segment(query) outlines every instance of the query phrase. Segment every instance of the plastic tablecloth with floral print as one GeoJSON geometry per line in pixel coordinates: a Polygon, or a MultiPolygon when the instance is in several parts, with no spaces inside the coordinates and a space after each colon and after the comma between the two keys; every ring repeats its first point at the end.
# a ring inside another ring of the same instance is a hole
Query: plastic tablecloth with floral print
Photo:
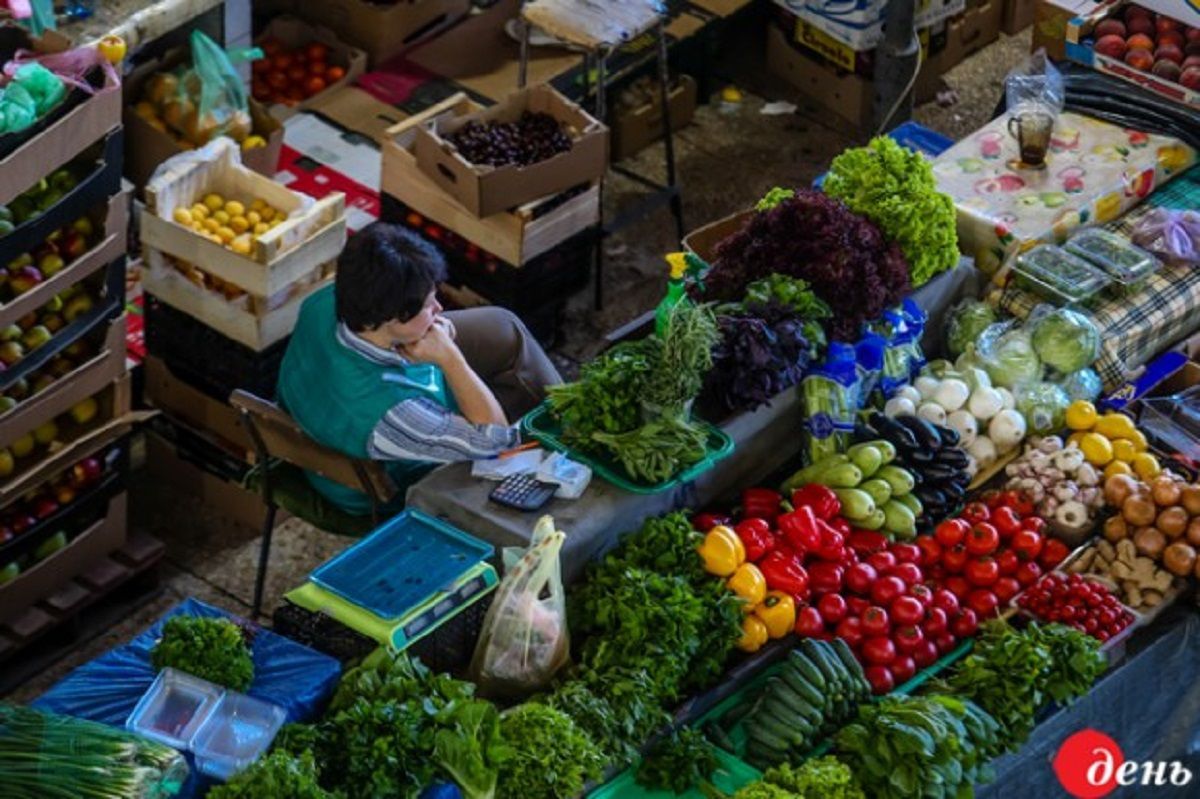
{"type": "Polygon", "coordinates": [[[985,273],[994,274],[1010,256],[1045,241],[1060,242],[1078,227],[1112,221],[1147,197],[1152,191],[1196,162],[1196,151],[1174,138],[1134,131],[1074,113],[1062,113],[1057,120],[1044,168],[1034,169],[1019,165],[1017,141],[1007,132],[1008,116],[1001,116],[934,159],[933,168],[941,190],[953,198],[957,209],[960,246],[985,273]]]}

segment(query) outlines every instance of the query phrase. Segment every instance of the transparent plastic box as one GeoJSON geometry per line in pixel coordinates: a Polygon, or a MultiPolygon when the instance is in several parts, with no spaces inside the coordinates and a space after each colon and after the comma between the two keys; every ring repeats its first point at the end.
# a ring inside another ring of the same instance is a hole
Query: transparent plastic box
{"type": "Polygon", "coordinates": [[[1149,277],[1163,265],[1157,258],[1133,244],[1126,238],[1107,230],[1092,228],[1076,234],[1065,245],[1066,250],[1087,260],[1101,269],[1111,278],[1110,290],[1119,296],[1126,296],[1141,290],[1149,277]]]}
{"type": "Polygon", "coordinates": [[[127,729],[180,750],[185,750],[200,727],[219,702],[224,692],[221,687],[171,668],[166,668],[160,673],[151,687],[143,696],[125,723],[127,729]]]}
{"type": "Polygon", "coordinates": [[[1087,261],[1054,245],[1042,244],[1017,257],[1014,269],[1016,285],[1035,293],[1063,307],[1089,305],[1095,302],[1111,281],[1104,272],[1087,261]]]}
{"type": "Polygon", "coordinates": [[[286,712],[278,706],[233,692],[227,692],[207,717],[191,741],[191,747],[198,771],[217,779],[226,780],[250,765],[266,751],[286,719],[286,712]]]}

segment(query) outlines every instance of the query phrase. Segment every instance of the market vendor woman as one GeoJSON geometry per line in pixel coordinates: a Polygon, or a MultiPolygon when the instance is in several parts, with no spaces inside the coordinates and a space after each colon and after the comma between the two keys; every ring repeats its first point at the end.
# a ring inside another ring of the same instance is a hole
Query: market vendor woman
{"type": "MultiPolygon", "coordinates": [[[[430,244],[402,227],[376,222],[353,236],[339,258],[335,283],[305,300],[281,367],[277,398],[304,431],[316,441],[354,457],[384,461],[403,498],[406,488],[438,464],[493,457],[519,443],[518,429],[510,423],[542,400],[545,386],[561,382],[558,372],[521,322],[508,310],[492,307],[445,312],[436,299],[436,287],[445,275],[445,261],[430,244]]],[[[310,473],[307,479],[330,501],[350,513],[365,514],[371,511],[367,495],[310,473]]]]}

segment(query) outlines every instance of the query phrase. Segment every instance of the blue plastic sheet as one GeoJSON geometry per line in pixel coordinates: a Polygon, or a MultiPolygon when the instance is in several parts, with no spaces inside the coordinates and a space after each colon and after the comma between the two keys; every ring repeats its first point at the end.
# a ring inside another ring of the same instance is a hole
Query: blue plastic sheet
{"type": "MultiPolygon", "coordinates": [[[[155,680],[156,673],[150,664],[150,653],[161,633],[165,620],[177,615],[238,618],[227,612],[190,597],[166,613],[159,621],[129,642],[77,668],[32,704],[35,708],[122,727],[138,701],[155,680]]],[[[314,717],[333,691],[342,669],[338,661],[266,629],[258,629],[252,644],[252,657],[255,669],[254,680],[247,694],[282,707],[287,713],[287,722],[305,721],[314,717]]],[[[194,776],[179,796],[193,796],[207,782],[197,782],[194,776]]]]}

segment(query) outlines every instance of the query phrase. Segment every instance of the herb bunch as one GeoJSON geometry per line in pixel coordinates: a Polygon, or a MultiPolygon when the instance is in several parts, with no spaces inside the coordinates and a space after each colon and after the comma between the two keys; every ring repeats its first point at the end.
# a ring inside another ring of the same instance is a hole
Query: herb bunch
{"type": "Polygon", "coordinates": [[[251,685],[254,677],[254,666],[243,628],[228,619],[179,615],[169,618],[164,625],[161,637],[150,653],[151,664],[156,671],[171,667],[232,690],[244,693],[251,685]]]}

